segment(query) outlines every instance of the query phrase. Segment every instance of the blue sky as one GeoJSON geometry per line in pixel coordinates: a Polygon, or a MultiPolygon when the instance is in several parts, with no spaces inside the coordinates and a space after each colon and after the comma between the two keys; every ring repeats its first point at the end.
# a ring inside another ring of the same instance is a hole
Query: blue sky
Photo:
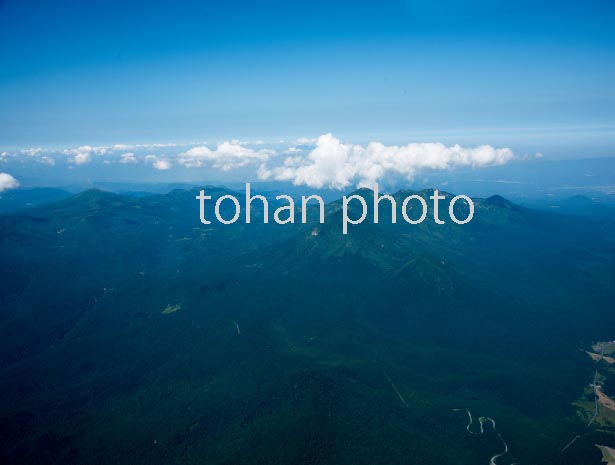
{"type": "MultiPolygon", "coordinates": [[[[421,142],[511,148],[517,157],[533,156],[538,152],[548,159],[614,156],[615,140],[615,4],[611,1],[465,1],[291,2],[115,1],[99,2],[0,0],[0,152],[13,153],[32,147],[58,151],[86,145],[177,143],[184,151],[206,140],[213,151],[223,140],[262,140],[273,145],[303,137],[314,139],[329,132],[342,141],[365,146],[371,141],[400,145],[421,142]]],[[[159,158],[174,155],[155,153],[159,158]]]]}
{"type": "MultiPolygon", "coordinates": [[[[513,139],[521,141],[524,132],[559,129],[573,143],[578,132],[601,130],[597,138],[610,137],[615,121],[615,5],[609,1],[569,2],[414,1],[346,2],[134,2],[118,1],[96,2],[5,0],[0,3],[0,137],[2,147],[130,142],[318,135],[329,132],[358,141],[376,138],[402,143],[411,138],[476,133],[476,144],[484,134],[515,132],[513,139]]],[[[606,143],[597,142],[596,154],[603,154],[606,143]]]]}

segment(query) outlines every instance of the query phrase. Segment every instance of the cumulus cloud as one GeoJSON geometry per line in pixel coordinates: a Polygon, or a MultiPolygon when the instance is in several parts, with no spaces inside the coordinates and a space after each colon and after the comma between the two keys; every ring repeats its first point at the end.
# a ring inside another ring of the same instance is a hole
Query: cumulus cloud
{"type": "Polygon", "coordinates": [[[172,167],[172,163],[169,160],[165,159],[159,159],[155,161],[154,160],[153,166],[155,169],[160,170],[168,170],[172,167]]]}
{"type": "Polygon", "coordinates": [[[138,162],[138,161],[133,152],[126,152],[128,153],[121,154],[120,157],[119,163],[124,164],[134,164],[138,162]]]}
{"type": "Polygon", "coordinates": [[[27,148],[14,152],[10,152],[4,151],[0,153],[0,161],[5,162],[9,161],[9,158],[14,159],[19,159],[20,156],[24,156],[29,159],[31,159],[40,163],[45,164],[52,166],[55,165],[55,161],[49,154],[51,150],[40,148],[27,148]]]}
{"type": "Polygon", "coordinates": [[[87,163],[91,161],[92,155],[104,155],[109,152],[109,147],[94,147],[87,145],[85,145],[80,147],[71,149],[67,149],[63,151],[64,154],[70,156],[69,161],[74,164],[79,165],[87,163]]]}
{"type": "Polygon", "coordinates": [[[154,168],[161,171],[168,170],[172,168],[172,162],[168,159],[164,157],[160,157],[156,155],[151,154],[144,157],[144,161],[147,163],[151,163],[154,168]]]}
{"type": "Polygon", "coordinates": [[[31,157],[36,157],[42,154],[45,151],[41,148],[27,148],[29,149],[24,149],[19,152],[21,154],[31,157]]]}
{"type": "Polygon", "coordinates": [[[78,165],[86,163],[90,161],[91,156],[91,152],[83,150],[76,152],[73,159],[74,163],[78,165]]]}
{"type": "Polygon", "coordinates": [[[11,175],[7,173],[2,172],[1,174],[0,172],[0,192],[2,192],[6,190],[18,188],[19,187],[19,183],[17,179],[16,179],[11,175]]]}
{"type": "Polygon", "coordinates": [[[53,158],[49,156],[45,155],[40,157],[39,156],[38,161],[41,163],[51,166],[55,166],[56,163],[55,162],[54,158],[53,158]]]}
{"type": "Polygon", "coordinates": [[[214,151],[203,145],[194,147],[186,151],[179,154],[177,158],[178,163],[189,168],[202,167],[209,164],[214,167],[226,171],[245,166],[255,163],[267,161],[274,153],[271,149],[256,150],[243,146],[237,141],[227,142],[220,143],[214,151]]]}
{"type": "Polygon", "coordinates": [[[430,170],[448,170],[460,167],[481,167],[505,164],[515,156],[509,148],[496,148],[486,145],[474,147],[449,146],[439,143],[415,143],[402,146],[386,146],[379,142],[371,142],[366,146],[342,143],[330,133],[319,137],[313,150],[306,156],[288,156],[281,166],[270,167],[265,163],[260,166],[258,174],[261,179],[271,179],[292,182],[297,185],[305,185],[317,188],[326,187],[340,189],[356,184],[360,186],[372,186],[377,182],[396,177],[411,180],[419,173],[430,170]]]}

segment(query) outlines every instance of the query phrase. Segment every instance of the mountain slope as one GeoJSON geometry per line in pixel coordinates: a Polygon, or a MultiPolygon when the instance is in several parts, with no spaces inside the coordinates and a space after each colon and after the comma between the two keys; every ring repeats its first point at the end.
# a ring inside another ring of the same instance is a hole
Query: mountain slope
{"type": "MultiPolygon", "coordinates": [[[[94,455],[102,463],[346,463],[485,464],[502,448],[496,434],[470,435],[464,408],[476,415],[494,418],[511,449],[506,460],[527,463],[600,463],[590,435],[566,456],[558,453],[581,423],[572,405],[593,373],[580,349],[588,339],[612,339],[614,283],[612,265],[615,249],[611,226],[522,208],[500,198],[476,199],[475,219],[469,225],[391,224],[383,209],[379,225],[368,219],[341,235],[340,202],[327,204],[325,225],[312,220],[307,225],[264,225],[256,208],[253,224],[201,225],[195,191],[177,191],[137,199],[94,190],[14,216],[0,217],[0,259],[6,268],[0,302],[0,455],[8,463],[91,463],[94,455]]],[[[210,189],[215,198],[230,191],[210,189]]],[[[400,201],[412,191],[394,194],[400,201]]],[[[368,202],[372,191],[360,190],[368,202]]],[[[432,191],[418,192],[427,199],[432,191]]]]}

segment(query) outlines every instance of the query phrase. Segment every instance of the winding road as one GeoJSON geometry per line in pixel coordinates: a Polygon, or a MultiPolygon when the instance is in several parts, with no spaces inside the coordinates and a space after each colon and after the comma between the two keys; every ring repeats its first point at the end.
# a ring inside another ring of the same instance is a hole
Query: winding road
{"type": "Polygon", "coordinates": [[[471,413],[469,409],[465,408],[466,409],[452,409],[455,411],[459,411],[466,410],[469,420],[466,430],[471,434],[480,435],[484,434],[484,423],[491,423],[493,430],[498,436],[504,447],[504,449],[502,452],[491,457],[489,465],[497,465],[496,460],[501,457],[508,453],[509,449],[507,444],[504,440],[501,435],[496,429],[496,422],[492,418],[486,417],[479,417],[480,432],[473,432],[471,429],[473,422],[473,418],[471,413]]]}

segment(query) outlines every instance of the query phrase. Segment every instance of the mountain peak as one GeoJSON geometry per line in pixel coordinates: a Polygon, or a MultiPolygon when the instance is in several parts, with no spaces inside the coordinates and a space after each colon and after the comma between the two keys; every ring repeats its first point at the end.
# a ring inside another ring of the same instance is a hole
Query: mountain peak
{"type": "Polygon", "coordinates": [[[492,205],[504,207],[508,207],[510,208],[515,207],[515,204],[503,197],[499,195],[495,195],[488,197],[485,201],[492,205]]]}
{"type": "Polygon", "coordinates": [[[122,197],[118,194],[98,188],[91,188],[74,195],[70,198],[74,199],[89,200],[104,199],[108,199],[113,198],[118,199],[122,197]]]}

